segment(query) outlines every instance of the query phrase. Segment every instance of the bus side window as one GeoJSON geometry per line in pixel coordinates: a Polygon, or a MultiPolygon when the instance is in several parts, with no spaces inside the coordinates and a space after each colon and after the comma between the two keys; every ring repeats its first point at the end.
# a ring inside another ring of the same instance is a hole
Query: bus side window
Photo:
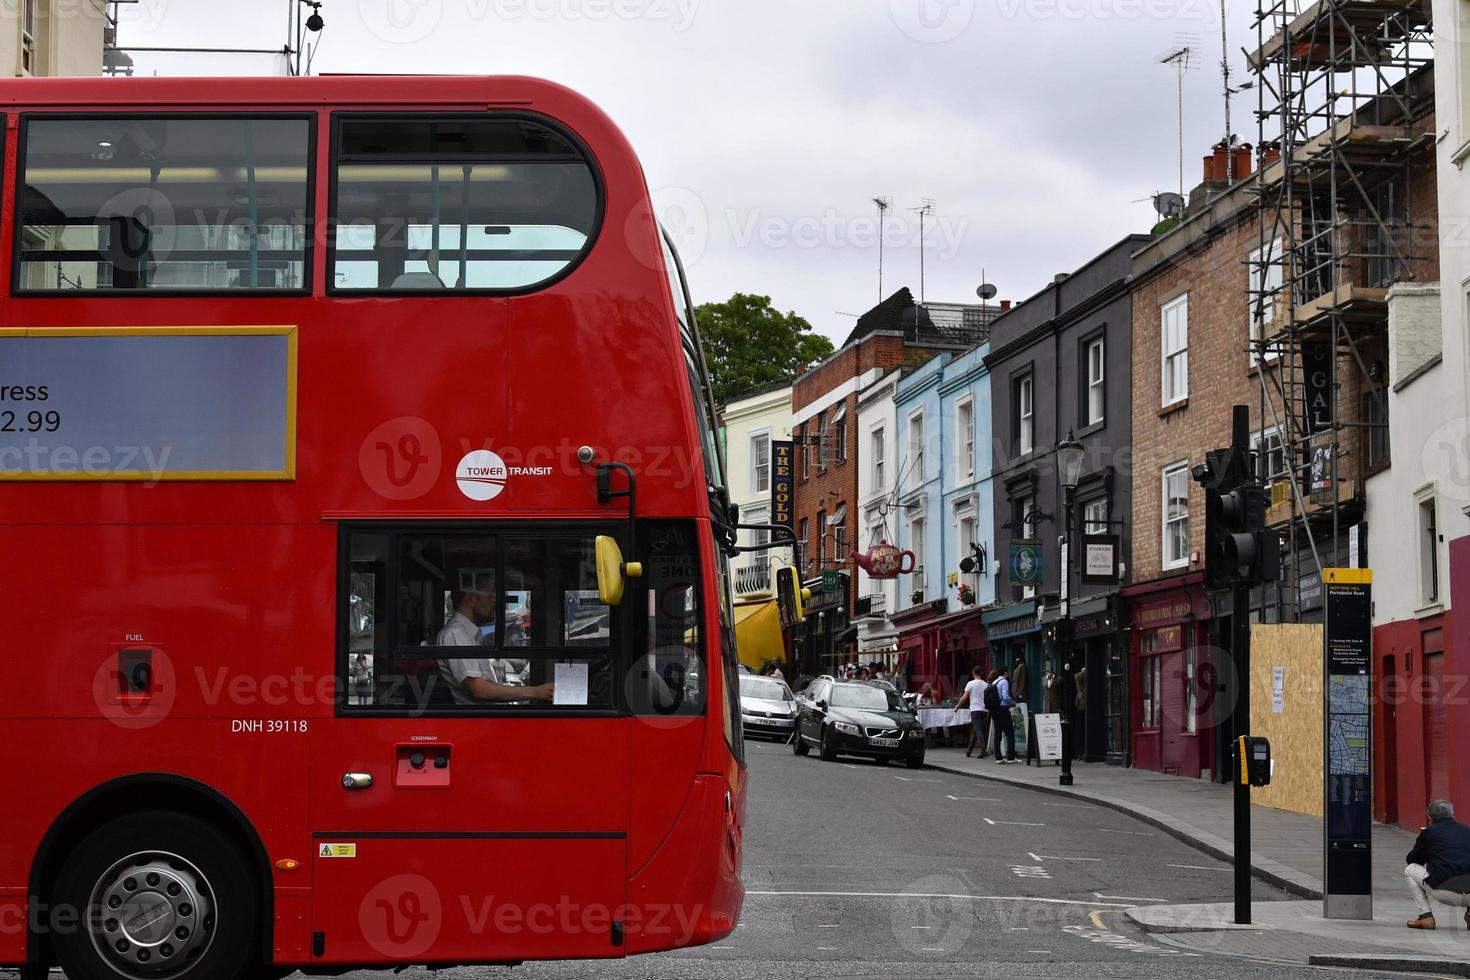
{"type": "Polygon", "coordinates": [[[597,589],[594,536],[551,532],[543,529],[498,533],[475,530],[424,530],[405,526],[402,530],[349,532],[345,611],[347,708],[396,708],[411,712],[427,709],[500,711],[552,706],[552,685],[560,685],[557,708],[610,708],[616,705],[614,612],[601,604],[597,589]]]}

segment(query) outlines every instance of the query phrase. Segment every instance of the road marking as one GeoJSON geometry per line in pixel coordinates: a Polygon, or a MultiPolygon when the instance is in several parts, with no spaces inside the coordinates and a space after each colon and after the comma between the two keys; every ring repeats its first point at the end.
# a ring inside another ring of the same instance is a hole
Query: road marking
{"type": "MultiPolygon", "coordinates": [[[[1089,913],[1089,918],[1098,929],[1105,930],[1106,926],[1102,919],[1102,913],[1098,910],[1094,910],[1089,913]]],[[[1095,897],[1098,894],[1094,893],[1095,897]]]]}
{"type": "Polygon", "coordinates": [[[1030,927],[1011,927],[1011,931],[1030,931],[1030,927]]]}
{"type": "Polygon", "coordinates": [[[1198,870],[1227,872],[1235,870],[1231,867],[1214,867],[1176,864],[1169,864],[1168,867],[1185,869],[1198,870]]]}
{"type": "MultiPolygon", "coordinates": [[[[1167,899],[1144,897],[1107,895],[1093,891],[1094,896],[1101,899],[1113,899],[1127,901],[1154,902],[1163,902],[1167,899]]],[[[1104,928],[1100,923],[1098,928],[1104,928]]]]}
{"type": "Polygon", "coordinates": [[[831,928],[838,928],[840,924],[818,924],[816,928],[822,928],[826,929],[831,928]]]}
{"type": "Polygon", "coordinates": [[[935,778],[917,778],[898,776],[893,777],[901,781],[924,782],[931,782],[929,783],[941,782],[942,780],[935,778]]]}
{"type": "Polygon", "coordinates": [[[1139,836],[1156,836],[1152,833],[1144,832],[1138,832],[1098,828],[1098,832],[1104,833],[1139,836]]]}
{"type": "Polygon", "coordinates": [[[1042,827],[1046,824],[1040,823],[1005,821],[997,821],[990,818],[981,818],[988,824],[993,826],[998,825],[1014,825],[1021,826],[1042,827]]]}
{"type": "Polygon", "coordinates": [[[932,926],[924,925],[915,925],[910,928],[917,930],[928,930],[933,928],[932,926]]]}
{"type": "Polygon", "coordinates": [[[817,947],[815,951],[836,951],[837,948],[831,947],[817,947]]]}
{"type": "Polygon", "coordinates": [[[976,801],[1001,802],[1001,800],[997,798],[962,797],[951,795],[947,795],[947,798],[953,801],[976,801]]]}
{"type": "Polygon", "coordinates": [[[1122,908],[1132,907],[1125,903],[1038,897],[941,893],[815,891],[789,891],[753,890],[745,892],[747,896],[773,897],[817,897],[907,899],[953,899],[977,901],[1005,901],[1028,902],[1096,908],[1100,905],[1107,907],[1122,908]]]}
{"type": "Polygon", "coordinates": [[[1095,804],[1077,804],[1055,803],[1045,802],[1040,805],[1053,807],[1072,808],[1094,808],[1095,804]]]}
{"type": "Polygon", "coordinates": [[[1086,857],[1067,857],[1047,855],[1039,855],[1033,852],[1027,852],[1032,859],[1038,862],[1045,860],[1065,860],[1084,861],[1099,862],[1103,859],[1086,857]]]}
{"type": "Polygon", "coordinates": [[[1038,866],[1013,866],[1010,869],[1017,877],[1028,878],[1051,879],[1051,876],[1045,868],[1038,866]]]}
{"type": "Polygon", "coordinates": [[[1048,950],[1040,950],[1034,949],[1026,951],[1029,954],[1049,954],[1054,951],[1048,950]]]}
{"type": "MultiPolygon", "coordinates": [[[[1200,956],[1204,954],[1187,952],[1129,938],[1112,932],[1101,926],[1095,929],[1073,925],[1063,927],[1063,931],[1095,943],[1102,944],[1121,951],[1166,956],[1200,956]]],[[[1095,914],[1092,921],[1096,924],[1101,920],[1095,914]]]]}
{"type": "Polygon", "coordinates": [[[942,948],[930,947],[925,947],[920,949],[921,951],[932,952],[942,952],[946,951],[942,948]]]}

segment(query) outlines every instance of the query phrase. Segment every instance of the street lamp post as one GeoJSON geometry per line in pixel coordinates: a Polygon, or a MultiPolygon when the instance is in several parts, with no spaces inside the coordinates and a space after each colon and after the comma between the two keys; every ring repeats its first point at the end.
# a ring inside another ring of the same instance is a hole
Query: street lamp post
{"type": "Polygon", "coordinates": [[[1061,675],[1058,679],[1061,698],[1061,732],[1062,748],[1060,785],[1073,786],[1072,761],[1072,731],[1075,700],[1075,674],[1073,670],[1073,626],[1070,613],[1071,591],[1071,567],[1075,560],[1073,528],[1075,494],[1080,478],[1085,450],[1069,429],[1068,438],[1057,445],[1056,450],[1060,479],[1064,491],[1065,511],[1063,540],[1067,558],[1061,569],[1063,578],[1061,612],[1058,635],[1061,675]]]}

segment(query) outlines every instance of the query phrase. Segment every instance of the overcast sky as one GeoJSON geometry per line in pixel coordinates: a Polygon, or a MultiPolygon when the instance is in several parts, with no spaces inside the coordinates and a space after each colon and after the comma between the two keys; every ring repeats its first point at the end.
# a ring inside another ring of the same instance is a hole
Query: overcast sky
{"type": "MultiPolygon", "coordinates": [[[[1156,219],[1149,195],[1179,188],[1176,75],[1158,60],[1189,34],[1200,50],[1184,80],[1185,190],[1199,181],[1201,157],[1224,131],[1219,0],[323,0],[326,23],[313,71],[531,74],[560,81],[592,97],[621,125],[642,157],[659,211],[682,245],[696,302],[723,299],[736,291],[764,293],[838,342],[879,295],[875,195],[892,197],[884,249],[884,293],[906,285],[919,294],[918,208],[927,197],[936,203],[927,225],[926,293],[929,300],[971,302],[984,274],[1003,298],[1020,299],[1156,219]]],[[[287,0],[143,0],[123,10],[122,45],[280,47],[286,36],[287,0]]],[[[264,74],[282,70],[279,57],[138,55],[139,74],[264,74]]],[[[1254,44],[1253,0],[1227,0],[1232,66],[1241,72],[1241,48],[1254,44]]],[[[1254,92],[1235,98],[1234,129],[1254,143],[1254,92]]]]}

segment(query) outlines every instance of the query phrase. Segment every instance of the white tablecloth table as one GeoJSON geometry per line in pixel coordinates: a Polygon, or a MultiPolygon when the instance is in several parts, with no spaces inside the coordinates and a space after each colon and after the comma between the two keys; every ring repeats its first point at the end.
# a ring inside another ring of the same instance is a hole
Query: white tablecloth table
{"type": "Polygon", "coordinates": [[[971,709],[967,708],[958,709],[935,707],[927,707],[917,709],[917,715],[921,724],[926,730],[966,725],[971,724],[971,709]]]}

